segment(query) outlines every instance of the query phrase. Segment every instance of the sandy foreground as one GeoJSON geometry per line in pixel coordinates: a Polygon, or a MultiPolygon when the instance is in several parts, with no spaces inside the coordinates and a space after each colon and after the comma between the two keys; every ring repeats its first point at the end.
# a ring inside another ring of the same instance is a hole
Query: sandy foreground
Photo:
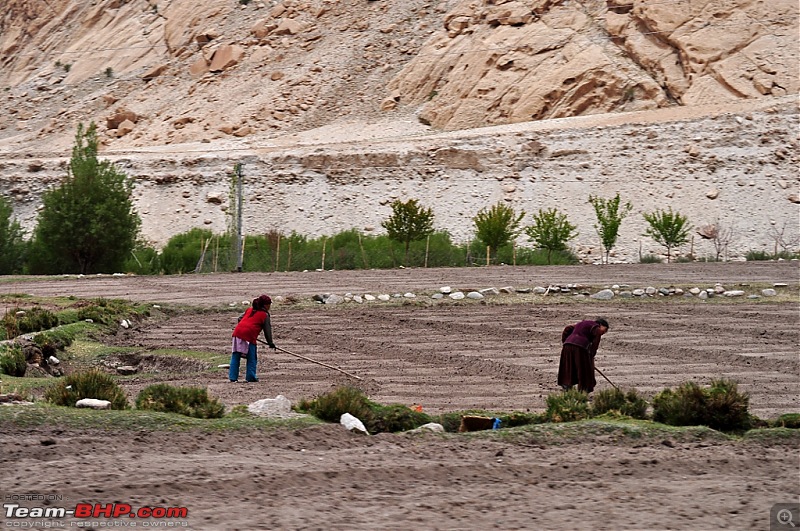
{"type": "MultiPolygon", "coordinates": [[[[566,424],[560,430],[464,434],[351,434],[338,425],[238,432],[82,431],[70,428],[0,426],[0,483],[5,504],[70,508],[80,503],[186,508],[186,517],[148,520],[125,518],[10,518],[7,508],[0,518],[3,528],[104,527],[163,526],[205,529],[769,529],[771,506],[800,500],[799,439],[733,439],[711,433],[624,435],[621,429],[598,423],[578,431],[566,424]],[[53,499],[21,501],[26,493],[53,499]]],[[[555,391],[559,332],[566,323],[588,316],[605,315],[613,326],[598,352],[598,366],[620,388],[634,387],[647,396],[690,379],[704,384],[717,377],[734,378],[751,397],[751,412],[765,419],[800,410],[799,306],[796,298],[717,300],[674,298],[598,301],[571,297],[544,300],[529,294],[510,295],[475,303],[430,303],[430,295],[444,285],[463,290],[509,286],[524,287],[577,282],[593,292],[608,285],[641,286],[713,287],[717,283],[755,293],[769,286],[798,293],[798,262],[449,269],[384,271],[206,275],[173,277],[22,278],[2,284],[3,293],[119,298],[220,308],[201,315],[164,319],[154,310],[154,317],[110,339],[117,344],[141,349],[125,361],[153,371],[152,349],[169,347],[219,353],[219,363],[227,363],[231,326],[243,302],[262,292],[305,300],[315,293],[417,293],[417,299],[398,302],[309,307],[301,304],[276,304],[272,311],[277,346],[359,374],[361,381],[284,354],[261,350],[258,384],[230,384],[224,372],[162,366],[163,381],[175,385],[204,385],[228,407],[282,394],[294,402],[348,383],[359,385],[378,403],[420,404],[430,413],[477,408],[500,411],[544,409],[544,396],[555,391]]],[[[125,388],[133,398],[146,383],[133,379],[125,388]]],[[[598,377],[598,390],[610,386],[598,377]]]]}

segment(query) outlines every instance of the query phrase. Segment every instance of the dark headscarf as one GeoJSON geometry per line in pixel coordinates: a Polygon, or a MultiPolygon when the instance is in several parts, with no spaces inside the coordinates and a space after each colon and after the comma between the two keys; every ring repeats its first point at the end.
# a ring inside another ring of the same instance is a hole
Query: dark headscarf
{"type": "Polygon", "coordinates": [[[251,315],[258,311],[266,311],[266,306],[271,304],[272,300],[268,295],[262,294],[257,298],[253,300],[252,305],[253,313],[252,311],[251,315]]]}

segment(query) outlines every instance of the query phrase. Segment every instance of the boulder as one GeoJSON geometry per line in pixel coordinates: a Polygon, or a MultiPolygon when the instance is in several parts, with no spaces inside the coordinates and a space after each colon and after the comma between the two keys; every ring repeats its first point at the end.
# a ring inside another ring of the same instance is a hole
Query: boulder
{"type": "Polygon", "coordinates": [[[244,54],[244,50],[241,46],[226,44],[217,48],[213,54],[209,67],[209,72],[219,72],[230,68],[240,62],[244,54]]]}

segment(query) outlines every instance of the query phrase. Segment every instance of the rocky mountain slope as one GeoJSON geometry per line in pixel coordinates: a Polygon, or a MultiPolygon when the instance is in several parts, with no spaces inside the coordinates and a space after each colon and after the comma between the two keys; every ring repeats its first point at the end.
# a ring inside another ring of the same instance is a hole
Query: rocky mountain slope
{"type": "Polygon", "coordinates": [[[697,227],[720,221],[739,234],[731,254],[738,257],[748,249],[773,248],[776,230],[792,241],[797,230],[798,5],[793,1],[720,0],[448,1],[285,0],[281,2],[98,0],[6,0],[0,12],[0,189],[14,200],[15,210],[27,229],[33,226],[41,192],[61,177],[78,122],[97,122],[106,154],[137,179],[136,198],[145,237],[160,246],[172,235],[197,225],[224,231],[228,177],[234,162],[244,162],[249,202],[246,229],[253,233],[273,229],[319,235],[352,227],[378,231],[393,198],[418,197],[434,209],[438,226],[465,240],[470,234],[470,217],[498,199],[530,212],[554,206],[565,210],[582,231],[576,246],[588,262],[598,255],[588,194],[611,196],[618,191],[637,207],[618,258],[632,261],[643,248],[641,211],[672,207],[688,215],[697,227]]]}

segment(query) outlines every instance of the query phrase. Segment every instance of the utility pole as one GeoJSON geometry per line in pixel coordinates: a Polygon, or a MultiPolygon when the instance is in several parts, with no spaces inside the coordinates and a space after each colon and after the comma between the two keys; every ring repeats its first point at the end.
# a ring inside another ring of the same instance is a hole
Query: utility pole
{"type": "Polygon", "coordinates": [[[237,176],[237,189],[236,193],[237,197],[237,232],[237,243],[236,247],[237,251],[237,272],[242,272],[243,260],[243,220],[243,186],[242,165],[241,163],[237,163],[235,168],[237,176]]]}

